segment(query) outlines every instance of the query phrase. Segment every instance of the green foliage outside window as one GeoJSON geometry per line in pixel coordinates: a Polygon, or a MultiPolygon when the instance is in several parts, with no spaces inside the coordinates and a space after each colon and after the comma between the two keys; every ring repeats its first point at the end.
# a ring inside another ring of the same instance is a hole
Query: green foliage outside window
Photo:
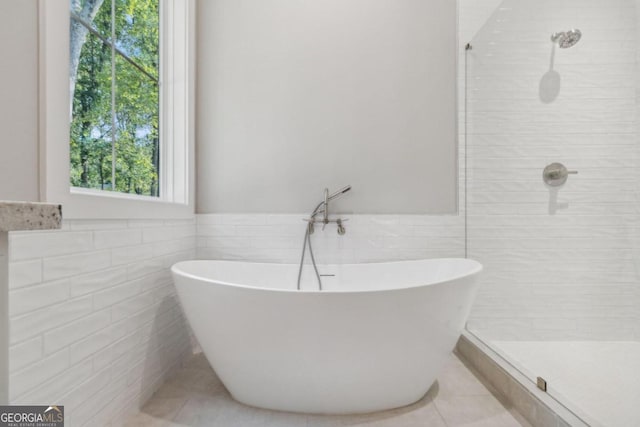
{"type": "Polygon", "coordinates": [[[71,100],[70,177],[72,186],[152,196],[159,195],[159,39],[159,0],[71,0],[70,80],[71,100]]]}

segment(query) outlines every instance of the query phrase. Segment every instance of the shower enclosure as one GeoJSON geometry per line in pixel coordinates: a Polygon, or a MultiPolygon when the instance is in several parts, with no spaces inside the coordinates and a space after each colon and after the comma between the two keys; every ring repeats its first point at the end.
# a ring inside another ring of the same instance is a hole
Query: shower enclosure
{"type": "Polygon", "coordinates": [[[465,211],[467,227],[467,255],[486,266],[481,286],[467,329],[590,426],[640,426],[640,287],[638,241],[639,193],[638,76],[638,1],[632,0],[460,0],[461,33],[470,35],[464,55],[464,113],[465,211]]]}

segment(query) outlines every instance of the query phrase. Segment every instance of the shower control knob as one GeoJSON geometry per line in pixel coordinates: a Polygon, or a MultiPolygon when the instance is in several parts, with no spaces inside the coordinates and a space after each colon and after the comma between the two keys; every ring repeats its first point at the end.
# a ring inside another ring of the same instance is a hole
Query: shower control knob
{"type": "Polygon", "coordinates": [[[553,187],[561,186],[565,184],[568,178],[568,174],[578,174],[578,171],[571,171],[566,168],[563,164],[559,163],[553,163],[547,166],[546,166],[543,172],[543,179],[546,184],[553,187]]]}

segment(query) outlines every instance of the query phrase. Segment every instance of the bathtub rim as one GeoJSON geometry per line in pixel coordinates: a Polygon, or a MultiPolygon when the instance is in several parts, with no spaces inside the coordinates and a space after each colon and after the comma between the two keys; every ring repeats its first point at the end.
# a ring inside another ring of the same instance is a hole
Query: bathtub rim
{"type": "Polygon", "coordinates": [[[450,258],[437,258],[376,262],[368,262],[344,264],[322,264],[323,266],[368,265],[373,264],[382,265],[429,261],[462,261],[469,264],[470,268],[462,273],[450,276],[443,280],[415,285],[384,289],[344,290],[292,289],[287,289],[267,288],[249,285],[234,283],[208,278],[190,273],[180,268],[183,265],[191,263],[219,262],[223,263],[236,264],[269,265],[290,266],[297,266],[297,264],[287,263],[241,261],[239,260],[188,260],[178,262],[172,265],[170,270],[172,274],[211,284],[220,285],[230,288],[236,288],[267,292],[276,292],[307,295],[312,294],[326,295],[363,294],[403,291],[453,282],[469,277],[475,276],[482,272],[484,268],[482,264],[474,259],[464,258],[450,258]]]}

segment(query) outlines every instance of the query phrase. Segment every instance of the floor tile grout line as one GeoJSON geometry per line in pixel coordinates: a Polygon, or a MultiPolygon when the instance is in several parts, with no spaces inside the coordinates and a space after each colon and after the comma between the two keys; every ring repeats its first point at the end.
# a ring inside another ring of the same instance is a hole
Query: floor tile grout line
{"type": "Polygon", "coordinates": [[[433,398],[432,397],[431,401],[433,404],[436,412],[440,417],[446,427],[452,427],[454,427],[449,425],[449,424],[440,411],[437,404],[433,398]]]}

